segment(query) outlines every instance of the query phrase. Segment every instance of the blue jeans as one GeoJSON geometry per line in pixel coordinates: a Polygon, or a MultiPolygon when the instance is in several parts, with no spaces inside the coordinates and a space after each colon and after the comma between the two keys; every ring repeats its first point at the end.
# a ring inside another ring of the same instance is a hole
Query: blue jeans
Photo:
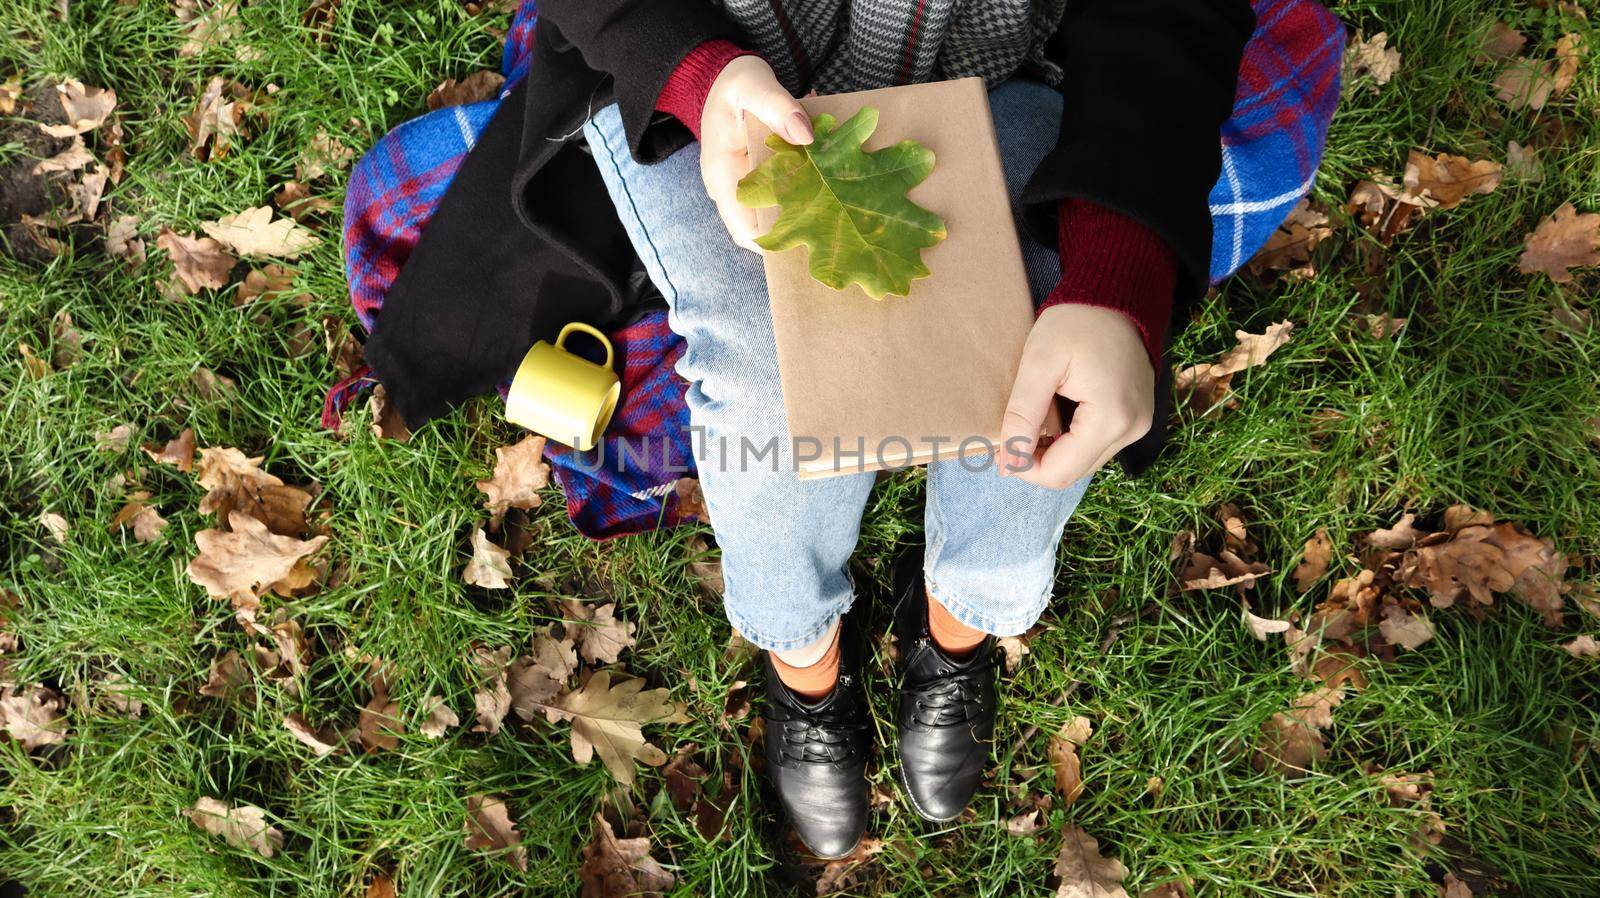
{"type": "MultiPolygon", "coordinates": [[[[696,143],[651,166],[638,164],[628,151],[618,110],[614,104],[595,113],[583,130],[633,247],[670,307],[668,324],[687,344],[676,370],[688,381],[687,397],[702,487],[723,560],[725,612],[733,626],[753,644],[778,653],[815,644],[851,605],[854,591],[846,569],[875,474],[860,472],[809,480],[796,478],[781,392],[762,260],[732,242],[701,182],[696,143]],[[739,446],[765,447],[776,438],[777,456],[752,459],[739,446]]],[[[965,624],[999,636],[1023,633],[1040,616],[1052,593],[1057,546],[1066,523],[1087,488],[1092,474],[1059,491],[998,476],[997,468],[948,459],[928,466],[925,575],[929,592],[965,624]]],[[[991,91],[990,100],[1013,210],[1027,178],[1058,139],[1061,95],[1036,81],[1013,80],[991,91]]],[[[1019,222],[1025,265],[1036,302],[1059,280],[1058,250],[1029,238],[1019,222]]]]}

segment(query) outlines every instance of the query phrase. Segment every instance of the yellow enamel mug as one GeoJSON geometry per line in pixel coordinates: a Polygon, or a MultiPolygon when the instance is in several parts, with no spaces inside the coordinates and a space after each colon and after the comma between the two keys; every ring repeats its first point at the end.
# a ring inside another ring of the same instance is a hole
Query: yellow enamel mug
{"type": "Polygon", "coordinates": [[[620,397],[620,379],[613,369],[614,351],[610,342],[601,331],[585,323],[573,322],[563,328],[553,344],[537,341],[521,362],[508,391],[506,414],[507,420],[582,452],[592,449],[610,421],[620,397]],[[606,352],[604,365],[596,364],[567,351],[564,344],[573,332],[582,332],[600,341],[606,352]]]}

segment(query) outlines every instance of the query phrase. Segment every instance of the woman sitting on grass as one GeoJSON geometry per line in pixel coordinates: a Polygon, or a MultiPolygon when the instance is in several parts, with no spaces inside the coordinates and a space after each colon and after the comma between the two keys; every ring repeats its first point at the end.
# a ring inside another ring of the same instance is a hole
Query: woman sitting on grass
{"type": "MultiPolygon", "coordinates": [[[[859,844],[867,821],[868,710],[863,691],[862,636],[851,624],[855,591],[847,570],[874,475],[868,472],[801,482],[793,473],[754,214],[735,200],[736,183],[749,169],[744,125],[751,116],[795,145],[811,142],[811,123],[794,97],[972,76],[985,79],[1038,316],[1026,344],[1002,431],[1012,451],[980,471],[946,460],[929,466],[925,549],[905,554],[895,563],[895,634],[900,643],[899,772],[913,808],[930,821],[961,815],[984,775],[996,714],[996,637],[1027,631],[1052,597],[1058,540],[1096,469],[1117,456],[1132,475],[1148,466],[1165,434],[1153,419],[1173,311],[1185,311],[1206,284],[1211,235],[1207,196],[1220,171],[1219,126],[1229,116],[1242,49],[1256,22],[1245,0],[937,0],[550,0],[542,5],[530,82],[530,121],[549,132],[522,138],[560,143],[581,130],[633,250],[671,307],[669,323],[687,344],[678,369],[689,383],[687,403],[705,446],[778,443],[779,465],[702,457],[699,472],[723,557],[726,613],[735,629],[766,651],[766,766],[800,838],[820,857],[843,856],[859,844]],[[1035,448],[1045,413],[1058,394],[1077,402],[1069,432],[1045,450],[1035,448]]],[[[534,153],[519,183],[530,184],[553,152],[534,153]]]]}

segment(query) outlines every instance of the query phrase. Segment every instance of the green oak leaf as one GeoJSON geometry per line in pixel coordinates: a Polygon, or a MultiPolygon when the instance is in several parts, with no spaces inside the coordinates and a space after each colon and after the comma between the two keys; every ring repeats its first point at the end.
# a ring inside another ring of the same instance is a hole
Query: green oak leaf
{"type": "Polygon", "coordinates": [[[780,214],[770,231],[755,241],[766,250],[783,251],[803,244],[809,248],[809,271],[814,279],[839,291],[855,282],[874,300],[888,294],[907,295],[912,280],[930,275],[920,252],[946,238],[944,219],[907,199],[906,192],[925,179],[934,167],[934,152],[911,139],[870,153],[861,148],[878,124],[878,110],[865,106],[840,126],[831,114],[813,117],[814,143],[796,147],[774,134],[765,142],[775,153],[738,182],[737,200],[744,206],[756,208],[780,205],[780,214]]]}

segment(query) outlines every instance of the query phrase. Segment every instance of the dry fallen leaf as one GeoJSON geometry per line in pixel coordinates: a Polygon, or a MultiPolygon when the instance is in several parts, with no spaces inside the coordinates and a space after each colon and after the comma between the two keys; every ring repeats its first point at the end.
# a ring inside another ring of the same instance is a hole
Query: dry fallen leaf
{"type": "Polygon", "coordinates": [[[1439,886],[1438,898],[1473,898],[1473,893],[1470,887],[1464,882],[1455,877],[1453,873],[1446,872],[1443,881],[1439,886]]]}
{"type": "Polygon", "coordinates": [[[1582,634],[1559,646],[1575,659],[1595,659],[1600,658],[1600,644],[1595,637],[1586,634],[1582,634]]]}
{"type": "Polygon", "coordinates": [[[38,125],[43,132],[53,137],[74,137],[100,127],[115,108],[118,98],[113,90],[90,87],[74,79],[68,79],[56,85],[55,90],[66,119],[65,125],[38,125]]]}
{"type": "Polygon", "coordinates": [[[1429,208],[1449,209],[1457,206],[1469,195],[1492,193],[1502,180],[1502,165],[1489,159],[1470,160],[1463,156],[1443,154],[1432,157],[1413,149],[1409,154],[1402,181],[1407,193],[1402,199],[1429,208]]]}
{"type": "Polygon", "coordinates": [[[231,649],[214,659],[210,666],[207,682],[200,687],[199,693],[204,696],[216,698],[228,698],[247,689],[250,682],[250,676],[239,653],[231,649]]]}
{"type": "Polygon", "coordinates": [[[1077,716],[1063,725],[1059,731],[1049,740],[1048,753],[1056,781],[1056,787],[1063,797],[1062,807],[1070,807],[1082,794],[1084,785],[1081,774],[1081,761],[1077,750],[1084,745],[1092,734],[1092,723],[1087,717],[1077,716]]]}
{"type": "Polygon", "coordinates": [[[235,447],[201,448],[196,481],[209,492],[201,499],[199,510],[205,514],[215,513],[220,524],[226,525],[235,511],[241,512],[265,525],[271,532],[284,536],[299,536],[308,530],[306,512],[312,500],[310,492],[304,488],[287,485],[281,479],[262,470],[263,456],[249,457],[235,447]]]}
{"type": "Polygon", "coordinates": [[[1063,827],[1062,844],[1053,870],[1060,879],[1060,884],[1055,894],[1057,898],[1129,898],[1121,883],[1129,871],[1118,859],[1102,856],[1096,839],[1075,824],[1068,823],[1063,827]]]}
{"type": "Polygon", "coordinates": [[[35,176],[58,172],[72,172],[83,168],[96,161],[80,137],[74,137],[73,141],[67,148],[52,156],[39,160],[29,172],[35,176]]]}
{"type": "Polygon", "coordinates": [[[547,441],[542,436],[530,435],[513,446],[495,448],[497,463],[490,480],[478,481],[475,486],[486,495],[485,507],[494,515],[503,514],[508,508],[531,509],[538,507],[542,501],[537,491],[549,483],[550,466],[541,459],[547,441]]]}
{"type": "Polygon", "coordinates": [[[274,534],[264,524],[238,511],[229,513],[231,532],[214,529],[199,531],[194,536],[201,553],[188,564],[187,573],[192,581],[206,588],[208,595],[218,598],[230,598],[238,602],[256,599],[294,577],[296,567],[302,560],[319,550],[328,540],[326,535],[307,540],[274,534]]]}
{"type": "Polygon", "coordinates": [[[1520,53],[1527,41],[1525,36],[1502,21],[1495,19],[1485,34],[1478,58],[1480,61],[1489,62],[1510,58],[1520,53]]]}
{"type": "Polygon", "coordinates": [[[325,130],[319,128],[309,143],[296,167],[296,180],[309,183],[318,179],[332,171],[338,171],[346,168],[355,157],[355,152],[337,140],[329,136],[325,130]]]}
{"type": "Polygon", "coordinates": [[[472,728],[472,732],[483,732],[492,735],[498,733],[511,706],[511,696],[508,686],[508,667],[512,651],[508,646],[492,650],[484,646],[474,645],[471,661],[479,677],[480,685],[474,696],[477,723],[472,728]]]}
{"type": "Polygon", "coordinates": [[[1224,550],[1215,557],[1203,552],[1195,551],[1180,575],[1183,590],[1213,589],[1235,586],[1237,592],[1242,596],[1244,590],[1251,587],[1256,579],[1270,573],[1270,568],[1263,562],[1246,562],[1232,551],[1224,550]]]}
{"type": "Polygon", "coordinates": [[[39,522],[54,542],[63,544],[67,542],[71,528],[69,522],[63,515],[53,512],[40,513],[39,522]]]}
{"type": "Polygon", "coordinates": [[[250,107],[246,89],[219,76],[214,76],[200,94],[192,111],[182,119],[190,136],[189,152],[196,159],[220,159],[228,152],[234,140],[243,137],[243,116],[250,107]]]}
{"type": "Polygon", "coordinates": [[[583,861],[579,871],[584,898],[608,898],[626,896],[658,896],[675,885],[676,879],[650,855],[651,845],[647,837],[617,839],[605,817],[599,813],[595,817],[595,838],[582,852],[583,861]]]}
{"type": "Polygon", "coordinates": [[[1537,226],[1525,239],[1525,249],[1520,258],[1519,267],[1523,273],[1545,272],[1554,282],[1567,283],[1573,279],[1570,268],[1600,264],[1600,213],[1579,214],[1570,202],[1564,204],[1537,226]]]}
{"type": "Polygon", "coordinates": [[[396,406],[390,401],[386,388],[380,383],[373,388],[368,407],[371,418],[370,428],[374,436],[380,439],[389,439],[404,443],[411,439],[412,433],[405,423],[396,406]]]}
{"type": "Polygon", "coordinates": [[[1257,769],[1275,771],[1287,777],[1307,772],[1315,762],[1325,757],[1327,750],[1320,730],[1306,719],[1304,713],[1288,712],[1276,712],[1262,724],[1255,755],[1252,760],[1257,769]]]}
{"type": "Polygon", "coordinates": [[[633,646],[635,625],[615,618],[615,603],[598,604],[587,603],[572,599],[563,599],[562,607],[569,620],[575,622],[570,631],[575,639],[579,654],[591,664],[608,664],[616,662],[621,651],[633,646]]]}
{"type": "Polygon", "coordinates": [[[462,79],[447,79],[430,92],[426,100],[426,108],[431,111],[449,106],[469,104],[494,99],[504,86],[505,78],[499,72],[486,70],[473,73],[462,79]]]}
{"type": "Polygon", "coordinates": [[[1552,99],[1561,97],[1573,85],[1584,51],[1583,41],[1577,33],[1568,33],[1556,42],[1554,60],[1538,61],[1523,57],[1516,58],[1494,80],[1497,98],[1513,109],[1541,110],[1552,99]]]}
{"type": "Polygon", "coordinates": [[[1319,244],[1333,234],[1324,208],[1303,197],[1286,217],[1248,264],[1248,271],[1257,276],[1262,276],[1269,271],[1286,271],[1290,277],[1303,279],[1315,276],[1315,269],[1310,262],[1312,253],[1319,244]]]}
{"type": "Polygon", "coordinates": [[[45,686],[36,684],[18,691],[8,684],[0,688],[0,729],[28,751],[65,741],[67,726],[64,713],[65,701],[59,693],[45,686]]]}
{"type": "Polygon", "coordinates": [[[317,757],[323,757],[336,752],[342,747],[338,736],[327,727],[319,728],[314,727],[300,714],[290,714],[283,718],[284,727],[299,741],[310,748],[317,757]]]}
{"type": "Polygon", "coordinates": [[[509,589],[509,579],[512,575],[509,565],[510,552],[491,542],[482,527],[474,528],[472,536],[473,557],[469,560],[462,573],[463,581],[470,585],[476,585],[488,589],[509,589]]]}
{"type": "Polygon", "coordinates": [[[1265,642],[1271,634],[1283,633],[1291,627],[1292,623],[1288,620],[1266,618],[1255,615],[1251,610],[1247,602],[1241,601],[1241,613],[1243,621],[1248,631],[1259,641],[1265,642]]]}
{"type": "Polygon", "coordinates": [[[195,825],[210,833],[221,837],[235,848],[252,851],[265,858],[271,858],[283,845],[283,832],[267,824],[264,809],[248,804],[229,805],[215,798],[201,797],[187,814],[195,825]]]}
{"type": "Polygon", "coordinates": [[[1207,415],[1215,413],[1221,401],[1228,396],[1233,375],[1247,368],[1264,364],[1273,353],[1288,342],[1294,326],[1289,320],[1271,324],[1264,333],[1254,334],[1241,330],[1234,332],[1238,344],[1213,363],[1195,365],[1180,371],[1175,380],[1175,387],[1191,406],[1207,415]]]}
{"type": "Polygon", "coordinates": [[[1344,64],[1344,83],[1348,84],[1362,73],[1371,74],[1374,84],[1371,90],[1376,93],[1379,86],[1387,84],[1399,68],[1401,56],[1398,50],[1387,46],[1387,32],[1379,32],[1366,39],[1358,32],[1347,47],[1344,64]]]}
{"type": "Polygon", "coordinates": [[[320,242],[317,238],[291,218],[274,219],[271,206],[259,206],[224,216],[215,222],[202,222],[202,229],[212,238],[243,256],[271,256],[291,259],[296,258],[320,242]]]}
{"type": "Polygon", "coordinates": [[[235,295],[235,305],[242,305],[258,300],[271,300],[290,291],[296,271],[270,262],[259,269],[253,269],[248,272],[235,295]]]}
{"type": "Polygon", "coordinates": [[[1432,622],[1425,616],[1412,614],[1398,605],[1385,606],[1383,619],[1379,625],[1382,635],[1390,643],[1414,650],[1434,637],[1434,628],[1432,622]]]}
{"type": "Polygon", "coordinates": [[[503,800],[491,795],[473,795],[468,798],[467,818],[464,824],[464,846],[469,850],[503,853],[504,858],[521,872],[527,872],[526,850],[521,844],[521,837],[510,817],[508,809],[503,800]]]}
{"type": "Polygon", "coordinates": [[[439,739],[443,737],[447,729],[459,725],[459,718],[441,697],[429,694],[421,702],[422,721],[418,726],[418,731],[426,737],[432,739],[439,739]]]}
{"type": "Polygon", "coordinates": [[[234,43],[241,34],[241,25],[237,18],[239,0],[222,0],[212,3],[201,0],[175,0],[173,7],[177,18],[185,27],[186,39],[177,52],[180,57],[189,57],[197,55],[214,46],[227,46],[234,43]]]}
{"type": "Polygon", "coordinates": [[[1309,590],[1315,582],[1325,576],[1332,558],[1333,546],[1325,529],[1319,527],[1312,537],[1304,542],[1302,560],[1292,573],[1298,593],[1303,594],[1309,590]]]}
{"type": "Polygon", "coordinates": [[[186,293],[193,295],[205,288],[218,289],[227,285],[229,273],[238,261],[225,250],[219,242],[209,237],[183,236],[164,227],[156,241],[156,246],[166,252],[173,264],[175,273],[186,293]]]}
{"type": "Polygon", "coordinates": [[[653,766],[664,764],[667,758],[661,750],[644,739],[641,726],[651,723],[685,722],[687,718],[681,705],[671,701],[666,688],[643,690],[644,680],[636,678],[624,680],[612,687],[610,670],[602,670],[595,673],[580,690],[563,695],[550,705],[556,719],[572,721],[572,748],[574,760],[581,765],[588,764],[596,753],[621,784],[632,784],[635,777],[634,760],[653,766]]]}
{"type": "Polygon", "coordinates": [[[566,681],[579,665],[570,628],[565,638],[558,640],[546,633],[535,635],[532,653],[515,660],[505,667],[505,684],[510,697],[510,708],[522,719],[529,720],[564,688],[566,681]]]}
{"type": "Polygon", "coordinates": [[[129,500],[119,512],[114,516],[110,525],[111,529],[130,528],[137,542],[148,544],[160,540],[168,523],[155,508],[144,503],[150,496],[149,492],[139,491],[130,495],[129,500]]]}

